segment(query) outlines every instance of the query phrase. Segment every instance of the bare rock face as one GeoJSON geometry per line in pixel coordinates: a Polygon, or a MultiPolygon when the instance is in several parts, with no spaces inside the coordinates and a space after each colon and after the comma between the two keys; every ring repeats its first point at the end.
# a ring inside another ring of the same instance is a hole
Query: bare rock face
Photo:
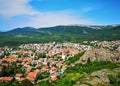
{"type": "Polygon", "coordinates": [[[102,70],[95,71],[90,74],[85,75],[85,77],[78,81],[77,82],[74,86],[86,86],[86,85],[84,85],[84,84],[90,84],[91,86],[111,86],[111,84],[110,84],[110,80],[109,80],[108,75],[115,75],[120,72],[120,68],[115,68],[115,69],[102,69],[102,70]],[[85,83],[83,84],[83,83],[85,83]]]}
{"type": "Polygon", "coordinates": [[[86,51],[84,55],[80,58],[79,63],[86,63],[88,59],[89,57],[91,61],[109,61],[117,63],[120,62],[120,52],[107,50],[108,49],[96,49],[92,50],[86,51]]]}
{"type": "Polygon", "coordinates": [[[119,53],[120,51],[120,44],[118,48],[117,49],[119,53]]]}

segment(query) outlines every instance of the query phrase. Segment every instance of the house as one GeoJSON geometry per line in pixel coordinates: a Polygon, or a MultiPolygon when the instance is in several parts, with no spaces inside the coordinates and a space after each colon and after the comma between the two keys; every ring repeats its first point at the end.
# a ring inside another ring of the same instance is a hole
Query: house
{"type": "Polygon", "coordinates": [[[63,61],[64,60],[66,59],[66,55],[63,54],[62,57],[63,61]]]}
{"type": "Polygon", "coordinates": [[[25,77],[32,82],[34,82],[36,80],[37,74],[36,72],[29,72],[27,76],[25,77]]]}
{"type": "Polygon", "coordinates": [[[53,74],[49,77],[51,77],[50,80],[52,81],[56,81],[58,78],[57,79],[58,75],[57,73],[53,74]]]}
{"type": "Polygon", "coordinates": [[[4,55],[4,51],[0,50],[0,56],[4,55]]]}
{"type": "Polygon", "coordinates": [[[43,66],[41,70],[42,71],[48,71],[49,69],[49,67],[47,66],[43,66]]]}
{"type": "Polygon", "coordinates": [[[58,69],[59,68],[54,67],[51,68],[52,71],[56,71],[57,73],[58,69]]]}
{"type": "Polygon", "coordinates": [[[19,82],[20,81],[21,82],[25,80],[27,78],[20,78],[19,82]]]}
{"type": "Polygon", "coordinates": [[[34,72],[38,74],[39,72],[40,74],[40,70],[38,69],[34,70],[34,72]]]}
{"type": "Polygon", "coordinates": [[[21,77],[22,79],[23,74],[16,74],[15,77],[16,80],[20,80],[21,77]]]}
{"type": "Polygon", "coordinates": [[[33,67],[32,66],[28,66],[26,69],[26,72],[30,72],[31,71],[33,67]]]}
{"type": "Polygon", "coordinates": [[[61,70],[64,74],[64,72],[67,68],[67,66],[65,65],[63,65],[61,70]]]}
{"type": "Polygon", "coordinates": [[[56,67],[52,67],[49,72],[52,74],[53,73],[58,72],[59,69],[56,67]]]}
{"type": "Polygon", "coordinates": [[[3,82],[6,81],[4,82],[9,81],[13,80],[13,77],[0,77],[0,82],[3,82]]]}

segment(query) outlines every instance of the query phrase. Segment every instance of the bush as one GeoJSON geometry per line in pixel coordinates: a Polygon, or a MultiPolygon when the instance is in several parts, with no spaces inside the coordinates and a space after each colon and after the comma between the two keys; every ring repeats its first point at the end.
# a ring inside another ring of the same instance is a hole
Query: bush
{"type": "Polygon", "coordinates": [[[38,56],[38,58],[45,58],[46,56],[46,54],[44,53],[40,53],[38,56]]]}
{"type": "Polygon", "coordinates": [[[32,82],[27,79],[21,82],[21,86],[34,86],[32,82]]]}
{"type": "Polygon", "coordinates": [[[37,77],[37,81],[38,80],[44,79],[49,77],[49,73],[47,72],[40,72],[37,77]]]}
{"type": "Polygon", "coordinates": [[[90,73],[94,71],[96,71],[102,69],[109,69],[107,68],[111,69],[119,67],[115,64],[111,62],[107,61],[96,61],[94,62],[83,64],[77,64],[73,67],[68,68],[65,72],[68,73],[73,73],[71,72],[78,73],[76,72],[80,73],[87,72],[85,73],[90,73]]]}
{"type": "Polygon", "coordinates": [[[76,62],[78,59],[79,61],[79,58],[86,52],[82,52],[74,56],[69,58],[66,62],[67,65],[71,65],[69,64],[76,62]]]}
{"type": "Polygon", "coordinates": [[[119,75],[120,77],[120,72],[116,75],[108,75],[109,81],[110,79],[110,84],[113,86],[119,86],[120,84],[120,79],[119,75]]]}
{"type": "Polygon", "coordinates": [[[43,80],[45,81],[41,81],[39,84],[39,86],[52,86],[52,84],[47,80],[43,80]]]}
{"type": "Polygon", "coordinates": [[[59,80],[53,85],[56,86],[67,86],[65,85],[69,86],[73,86],[75,82],[79,80],[83,75],[84,74],[76,73],[68,73],[67,75],[67,73],[62,77],[63,78],[59,80]]]}

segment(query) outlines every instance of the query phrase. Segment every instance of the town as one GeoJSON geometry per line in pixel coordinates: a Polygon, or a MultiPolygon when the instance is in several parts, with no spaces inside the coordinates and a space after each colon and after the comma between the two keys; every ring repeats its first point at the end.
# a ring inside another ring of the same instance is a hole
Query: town
{"type": "Polygon", "coordinates": [[[95,47],[100,48],[109,48],[107,49],[112,50],[114,49],[118,51],[120,51],[120,41],[114,41],[110,42],[102,41],[104,42],[95,41],[91,41],[88,45],[88,41],[84,41],[83,44],[67,42],[65,43],[58,43],[54,42],[50,43],[28,44],[23,44],[21,45],[17,48],[10,48],[6,46],[0,48],[0,82],[5,82],[10,81],[14,79],[20,82],[26,79],[27,79],[33,83],[38,83],[42,81],[43,80],[48,80],[51,82],[53,82],[59,79],[60,76],[67,70],[68,66],[73,66],[74,64],[67,65],[66,62],[69,58],[71,58],[75,55],[82,52],[91,50],[95,48],[95,47]]]}
{"type": "MultiPolygon", "coordinates": [[[[37,44],[23,44],[18,47],[20,48],[16,50],[8,47],[7,46],[0,49],[0,54],[1,58],[3,55],[4,57],[0,59],[0,69],[1,71],[3,66],[9,67],[13,66],[13,63],[16,63],[16,65],[21,67],[20,69],[24,70],[24,74],[22,73],[17,73],[12,77],[8,76],[0,77],[0,81],[9,81],[13,79],[14,78],[19,81],[21,82],[23,80],[27,79],[34,83],[36,80],[39,74],[39,73],[43,72],[42,73],[46,72],[46,75],[48,72],[48,76],[51,78],[46,77],[52,81],[55,81],[59,75],[65,73],[63,72],[67,69],[67,65],[65,64],[65,60],[66,60],[71,57],[85,50],[90,50],[91,48],[90,46],[86,45],[82,45],[75,43],[63,43],[61,44],[53,42],[54,43],[37,44]]],[[[38,80],[38,82],[40,81],[42,80],[38,80]]]]}

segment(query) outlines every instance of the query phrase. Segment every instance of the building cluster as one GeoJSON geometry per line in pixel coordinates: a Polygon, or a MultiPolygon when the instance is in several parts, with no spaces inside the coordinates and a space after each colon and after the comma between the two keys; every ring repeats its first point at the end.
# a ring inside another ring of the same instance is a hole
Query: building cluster
{"type": "Polygon", "coordinates": [[[40,79],[41,76],[39,75],[42,74],[47,73],[49,77],[45,78],[51,81],[56,81],[60,75],[62,75],[64,72],[68,67],[68,65],[66,65],[66,61],[74,55],[86,50],[91,50],[92,48],[88,45],[83,45],[76,43],[58,43],[52,42],[54,43],[50,43],[32,44],[24,44],[20,45],[18,49],[11,48],[7,47],[4,47],[0,48],[0,73],[3,69],[3,66],[8,67],[12,67],[16,62],[16,66],[20,66],[21,70],[25,70],[24,73],[19,73],[19,72],[11,76],[5,76],[0,75],[0,81],[12,81],[10,80],[15,79],[19,81],[20,82],[26,79],[27,79],[34,83],[35,82],[39,82],[43,79],[39,80],[36,79],[40,79]]]}
{"type": "Polygon", "coordinates": [[[117,51],[120,52],[120,40],[116,40],[118,41],[100,41],[102,42],[96,41],[92,41],[89,43],[96,45],[94,46],[98,46],[100,48],[106,48],[113,51],[117,51]]]}

